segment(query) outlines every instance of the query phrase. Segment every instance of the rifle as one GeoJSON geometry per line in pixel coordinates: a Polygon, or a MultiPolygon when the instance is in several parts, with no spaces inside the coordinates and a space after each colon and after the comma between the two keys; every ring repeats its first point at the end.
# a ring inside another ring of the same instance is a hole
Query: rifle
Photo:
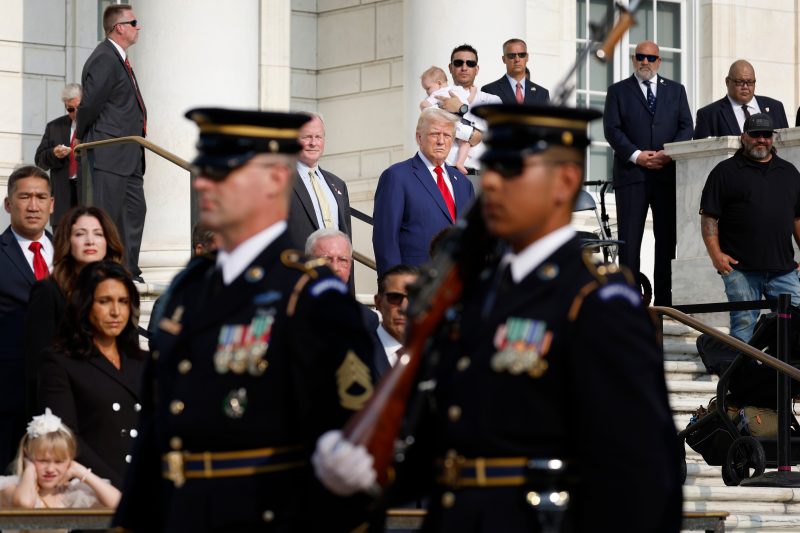
{"type": "MultiPolygon", "coordinates": [[[[446,313],[459,299],[464,289],[474,283],[487,263],[486,258],[496,248],[497,240],[489,235],[482,217],[480,196],[478,196],[462,219],[458,220],[451,234],[443,240],[439,252],[433,260],[424,266],[418,280],[410,290],[412,294],[407,312],[409,323],[405,351],[396,364],[383,378],[365,407],[349,420],[343,431],[345,437],[353,444],[364,445],[372,456],[379,486],[386,487],[391,481],[390,470],[395,454],[395,443],[403,422],[410,394],[417,380],[424,353],[434,338],[446,313]]],[[[556,92],[555,105],[562,105],[573,91],[575,85],[570,81],[579,64],[592,50],[600,60],[607,60],[619,40],[634,22],[632,14],[640,0],[634,0],[628,9],[623,8],[617,24],[610,29],[606,38],[599,38],[605,25],[592,26],[592,40],[581,52],[569,73],[556,92]]]]}

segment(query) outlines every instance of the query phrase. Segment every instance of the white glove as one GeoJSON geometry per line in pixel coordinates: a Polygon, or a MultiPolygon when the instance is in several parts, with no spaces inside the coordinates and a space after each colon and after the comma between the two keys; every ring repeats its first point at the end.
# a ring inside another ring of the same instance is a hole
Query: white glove
{"type": "Polygon", "coordinates": [[[312,463],[316,476],[327,489],[339,496],[348,496],[360,491],[366,491],[374,486],[377,474],[373,468],[373,458],[362,445],[355,446],[344,438],[340,430],[332,430],[325,433],[318,439],[316,449],[312,457],[312,463]]]}

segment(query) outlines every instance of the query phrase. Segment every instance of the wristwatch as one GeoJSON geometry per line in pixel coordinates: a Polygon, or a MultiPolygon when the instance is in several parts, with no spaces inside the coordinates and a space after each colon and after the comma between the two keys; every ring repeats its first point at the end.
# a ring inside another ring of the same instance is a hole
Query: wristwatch
{"type": "Polygon", "coordinates": [[[469,110],[469,106],[466,104],[462,104],[457,113],[461,116],[464,116],[469,110]]]}

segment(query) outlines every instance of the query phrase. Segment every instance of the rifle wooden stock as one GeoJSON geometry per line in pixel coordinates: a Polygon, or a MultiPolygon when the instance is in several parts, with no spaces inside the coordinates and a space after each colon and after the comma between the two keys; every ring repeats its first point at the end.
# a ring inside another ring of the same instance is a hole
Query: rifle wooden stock
{"type": "Polygon", "coordinates": [[[605,62],[611,59],[616,44],[621,40],[623,36],[636,22],[632,12],[622,8],[618,21],[609,32],[601,47],[596,51],[596,55],[599,60],[605,62]]]}

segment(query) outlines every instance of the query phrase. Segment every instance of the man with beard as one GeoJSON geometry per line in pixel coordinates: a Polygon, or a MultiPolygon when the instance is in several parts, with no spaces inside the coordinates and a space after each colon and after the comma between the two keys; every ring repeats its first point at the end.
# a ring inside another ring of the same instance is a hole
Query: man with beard
{"type": "MultiPolygon", "coordinates": [[[[793,258],[792,237],[800,245],[800,174],[794,165],[778,156],[773,146],[774,123],[766,113],[753,114],[745,123],[741,141],[742,146],[733,157],[718,164],[710,173],[703,190],[700,208],[702,236],[715,269],[722,276],[728,301],[742,301],[775,298],[780,294],[791,294],[793,306],[800,305],[800,283],[793,258]]],[[[753,310],[730,312],[730,334],[747,342],[752,335],[759,311],[753,310]]]]}
{"type": "Polygon", "coordinates": [[[692,139],[692,119],[685,88],[680,84],[657,75],[661,62],[658,45],[651,41],[644,41],[638,44],[632,57],[633,76],[609,86],[603,119],[605,137],[614,151],[613,176],[618,219],[619,239],[624,242],[620,250],[620,263],[628,267],[634,274],[640,270],[640,252],[648,206],[652,209],[655,244],[654,279],[654,295],[656,305],[671,305],[671,260],[675,258],[676,235],[675,212],[676,208],[675,165],[670,157],[665,154],[663,148],[666,143],[692,139]]]}

